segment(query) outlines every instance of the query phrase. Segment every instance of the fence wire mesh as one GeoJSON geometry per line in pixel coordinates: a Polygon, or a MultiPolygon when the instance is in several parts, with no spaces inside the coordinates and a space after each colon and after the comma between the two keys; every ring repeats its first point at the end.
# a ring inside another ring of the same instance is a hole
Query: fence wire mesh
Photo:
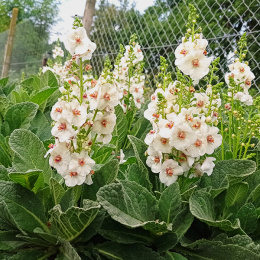
{"type": "Polygon", "coordinates": [[[149,85],[153,85],[154,81],[154,77],[158,71],[160,56],[164,56],[168,60],[169,64],[170,70],[174,70],[174,51],[176,47],[180,42],[186,31],[185,27],[188,15],[188,6],[190,2],[196,7],[200,16],[198,23],[202,28],[203,36],[209,40],[209,46],[207,50],[209,56],[220,56],[221,60],[220,65],[220,77],[228,70],[227,65],[233,61],[234,57],[233,53],[237,46],[238,41],[243,32],[247,32],[248,40],[248,54],[247,59],[252,70],[256,77],[252,88],[255,96],[260,93],[260,67],[259,63],[260,35],[260,4],[259,0],[166,0],[156,0],[153,5],[149,7],[142,13],[138,11],[132,6],[128,6],[128,1],[124,1],[120,6],[116,6],[110,1],[101,1],[97,8],[92,31],[92,40],[97,43],[97,48],[92,61],[95,72],[99,75],[103,68],[104,58],[108,55],[113,62],[118,53],[120,43],[126,45],[131,35],[136,32],[140,44],[144,53],[146,66],[145,71],[149,85]]]}

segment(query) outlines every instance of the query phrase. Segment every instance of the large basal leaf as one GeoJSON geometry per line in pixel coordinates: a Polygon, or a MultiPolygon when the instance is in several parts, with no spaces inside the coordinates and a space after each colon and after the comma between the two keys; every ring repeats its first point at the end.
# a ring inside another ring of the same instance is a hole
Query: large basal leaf
{"type": "Polygon", "coordinates": [[[22,129],[18,129],[13,132],[10,137],[9,143],[11,148],[14,152],[13,165],[16,171],[23,172],[34,169],[41,170],[43,171],[44,181],[48,184],[52,171],[49,165],[48,160],[44,158],[45,153],[46,155],[46,150],[43,145],[43,144],[35,134],[28,130],[22,129]]]}
{"type": "Polygon", "coordinates": [[[0,201],[4,203],[1,204],[0,216],[8,213],[12,218],[12,222],[16,224],[18,229],[20,229],[26,232],[33,232],[34,228],[40,227],[48,233],[49,231],[47,227],[47,218],[46,218],[40,201],[34,193],[19,185],[12,182],[0,181],[0,201]]]}
{"type": "Polygon", "coordinates": [[[244,182],[240,183],[238,183],[230,186],[228,190],[227,191],[225,199],[226,206],[229,207],[233,206],[236,203],[238,203],[244,200],[247,195],[248,189],[248,184],[244,182]]]}
{"type": "Polygon", "coordinates": [[[56,259],[63,260],[81,260],[81,259],[76,250],[69,242],[65,240],[61,240],[61,246],[60,248],[61,252],[56,259]]]}
{"type": "Polygon", "coordinates": [[[29,171],[21,173],[22,172],[13,172],[9,173],[9,178],[13,181],[34,192],[37,193],[38,189],[43,188],[44,186],[44,182],[43,175],[41,170],[29,170],[29,171]]]}
{"type": "Polygon", "coordinates": [[[172,231],[177,234],[177,235],[179,239],[187,232],[190,227],[192,223],[194,218],[189,209],[188,205],[186,205],[177,215],[174,219],[172,223],[172,231]]]}
{"type": "Polygon", "coordinates": [[[149,179],[149,173],[145,163],[146,163],[146,160],[145,153],[147,149],[147,145],[144,142],[137,138],[129,135],[128,138],[130,141],[133,147],[136,158],[137,163],[141,171],[140,172],[140,177],[143,181],[141,182],[145,182],[145,187],[149,190],[153,189],[152,188],[152,185],[149,179]]]}
{"type": "Polygon", "coordinates": [[[40,81],[39,77],[35,76],[31,76],[30,78],[26,79],[23,81],[21,83],[22,88],[26,90],[29,95],[33,92],[35,92],[35,93],[39,91],[40,87],[40,81]]]}
{"type": "Polygon", "coordinates": [[[179,185],[178,183],[173,183],[173,184],[166,188],[161,195],[159,202],[159,209],[161,220],[165,221],[167,224],[172,223],[177,214],[180,210],[182,205],[180,190],[179,185]]]}
{"type": "Polygon", "coordinates": [[[254,205],[250,203],[246,203],[248,204],[243,205],[240,209],[236,215],[236,219],[237,217],[240,221],[241,228],[248,234],[250,234],[254,232],[256,230],[257,226],[258,217],[256,211],[256,209],[254,205]]]}
{"type": "Polygon", "coordinates": [[[7,141],[6,142],[6,137],[4,137],[0,132],[0,164],[5,165],[3,166],[7,167],[11,166],[11,161],[10,148],[7,141]]]}
{"type": "Polygon", "coordinates": [[[31,122],[35,116],[38,109],[38,105],[30,102],[25,102],[23,103],[19,103],[12,106],[8,109],[5,115],[5,121],[8,125],[9,126],[6,125],[4,130],[3,131],[5,135],[9,135],[16,129],[22,128],[25,129],[29,128],[31,122]]]}
{"type": "Polygon", "coordinates": [[[134,182],[126,181],[121,181],[120,183],[116,183],[105,186],[101,188],[97,194],[97,199],[101,204],[107,211],[113,219],[119,222],[124,225],[131,227],[135,227],[144,226],[147,222],[156,220],[155,218],[158,208],[156,199],[149,191],[138,184],[134,182]]]}
{"type": "Polygon", "coordinates": [[[0,165],[0,180],[3,181],[9,181],[10,180],[8,176],[8,172],[6,168],[2,165],[0,165]]]}
{"type": "Polygon", "coordinates": [[[221,228],[222,230],[229,231],[235,230],[240,228],[239,224],[236,220],[234,224],[233,224],[228,220],[216,220],[216,218],[214,210],[214,200],[211,194],[210,193],[203,190],[199,190],[194,192],[190,198],[189,203],[190,201],[190,210],[193,215],[194,216],[203,222],[207,223],[208,225],[221,228]]]}
{"type": "Polygon", "coordinates": [[[164,258],[159,255],[160,254],[156,252],[151,249],[139,244],[129,245],[118,244],[116,243],[111,242],[107,242],[96,246],[95,249],[100,254],[104,256],[108,259],[115,260],[145,260],[145,259],[150,260],[164,260],[164,258]]]}
{"type": "Polygon", "coordinates": [[[62,198],[65,193],[65,189],[62,186],[56,179],[52,178],[50,180],[50,187],[52,195],[54,202],[55,205],[59,204],[62,198]]]}
{"type": "Polygon", "coordinates": [[[115,221],[110,218],[106,218],[103,223],[102,227],[99,232],[102,236],[108,240],[110,240],[117,243],[128,244],[132,244],[139,243],[147,245],[151,245],[154,241],[153,237],[151,237],[150,232],[147,231],[141,228],[134,228],[136,229],[128,228],[115,221]]]}
{"type": "Polygon", "coordinates": [[[111,155],[114,150],[115,150],[115,146],[111,144],[107,145],[101,145],[103,146],[95,145],[92,150],[93,152],[93,153],[91,157],[94,161],[95,159],[96,164],[104,164],[110,160],[113,156],[111,155]]]}
{"type": "Polygon", "coordinates": [[[185,255],[189,255],[191,259],[196,259],[215,260],[224,259],[235,260],[242,259],[251,260],[255,260],[260,258],[260,254],[252,249],[254,248],[248,246],[248,244],[243,242],[242,237],[247,241],[247,236],[240,236],[240,243],[236,238],[236,240],[232,238],[228,239],[222,239],[226,234],[221,234],[213,240],[208,240],[204,239],[198,240],[191,244],[182,244],[182,245],[191,249],[191,251],[185,250],[185,255]]]}
{"type": "Polygon", "coordinates": [[[30,98],[30,102],[36,103],[36,104],[40,105],[44,102],[47,101],[47,100],[58,88],[53,87],[49,88],[51,87],[47,87],[43,89],[31,97],[30,98]]]}
{"type": "Polygon", "coordinates": [[[60,237],[66,239],[67,241],[71,241],[78,237],[90,224],[96,216],[100,207],[100,205],[96,202],[88,200],[83,200],[83,208],[73,206],[64,212],[62,212],[60,205],[56,205],[54,208],[49,211],[51,225],[55,230],[60,237]]]}
{"type": "Polygon", "coordinates": [[[58,82],[56,76],[49,70],[47,70],[41,77],[40,81],[40,85],[41,89],[47,87],[47,86],[53,88],[54,88],[58,87],[58,82]]]}
{"type": "Polygon", "coordinates": [[[127,135],[128,131],[128,124],[126,116],[124,113],[124,112],[120,105],[117,105],[115,109],[115,113],[117,118],[115,128],[114,126],[113,136],[118,136],[116,147],[118,151],[123,148],[123,145],[127,135]]]}
{"type": "Polygon", "coordinates": [[[47,119],[42,113],[41,111],[38,111],[31,123],[30,130],[39,137],[40,140],[43,141],[51,139],[52,135],[51,134],[51,125],[47,119]]]}
{"type": "Polygon", "coordinates": [[[157,249],[158,252],[165,252],[172,249],[178,242],[178,238],[176,234],[174,233],[167,233],[158,237],[155,242],[157,249]]]}
{"type": "Polygon", "coordinates": [[[118,160],[111,160],[100,168],[100,169],[96,171],[93,177],[93,184],[91,185],[84,185],[82,194],[83,194],[82,198],[87,198],[92,200],[96,200],[96,195],[99,189],[104,186],[109,184],[115,181],[116,178],[118,173],[119,165],[118,160]]]}
{"type": "Polygon", "coordinates": [[[166,253],[164,257],[165,260],[188,260],[187,258],[175,252],[168,252],[170,251],[166,252],[166,253]]]}
{"type": "Polygon", "coordinates": [[[150,122],[146,118],[142,117],[138,119],[134,125],[130,133],[130,135],[134,136],[139,139],[144,140],[147,134],[150,130],[152,126],[151,126],[150,122]]]}

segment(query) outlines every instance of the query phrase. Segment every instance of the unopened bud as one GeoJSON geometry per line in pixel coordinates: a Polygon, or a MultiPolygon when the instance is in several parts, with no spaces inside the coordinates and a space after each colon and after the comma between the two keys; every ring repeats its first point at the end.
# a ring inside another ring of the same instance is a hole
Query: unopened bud
{"type": "Polygon", "coordinates": [[[191,33],[191,29],[190,28],[186,31],[189,33],[191,33]]]}
{"type": "Polygon", "coordinates": [[[243,143],[241,143],[241,146],[245,146],[245,144],[243,143]]]}
{"type": "Polygon", "coordinates": [[[252,149],[254,146],[255,148],[255,144],[251,144],[252,149]]]}
{"type": "Polygon", "coordinates": [[[86,71],[92,70],[92,66],[89,64],[87,64],[85,68],[85,72],[86,71]]]}
{"type": "Polygon", "coordinates": [[[235,136],[235,134],[232,134],[232,138],[236,137],[235,136]]]}
{"type": "Polygon", "coordinates": [[[210,116],[208,116],[205,121],[208,123],[210,123],[212,119],[210,116]]]}
{"type": "Polygon", "coordinates": [[[228,128],[225,128],[224,131],[227,132],[228,130],[228,128]]]}

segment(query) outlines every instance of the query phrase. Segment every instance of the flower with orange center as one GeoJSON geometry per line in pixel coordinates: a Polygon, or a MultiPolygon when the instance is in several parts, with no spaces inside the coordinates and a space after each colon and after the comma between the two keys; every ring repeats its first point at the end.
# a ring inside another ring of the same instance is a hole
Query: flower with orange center
{"type": "Polygon", "coordinates": [[[81,159],[80,160],[79,158],[78,163],[80,166],[84,166],[85,164],[85,162],[83,158],[81,159]]]}
{"type": "Polygon", "coordinates": [[[168,140],[169,139],[164,138],[161,138],[160,140],[163,145],[166,145],[168,140]]]}
{"type": "Polygon", "coordinates": [[[193,62],[192,63],[194,67],[199,67],[199,59],[195,59],[191,61],[193,62]]]}
{"type": "Polygon", "coordinates": [[[101,121],[101,125],[104,127],[108,126],[107,125],[107,119],[106,121],[105,119],[101,121]]]}
{"type": "Polygon", "coordinates": [[[51,143],[51,144],[48,145],[48,148],[52,149],[56,146],[55,145],[51,143]]]}
{"type": "Polygon", "coordinates": [[[180,54],[184,55],[185,57],[188,53],[188,51],[184,49],[183,48],[180,52],[180,54]]]}
{"type": "Polygon", "coordinates": [[[250,87],[251,85],[251,81],[248,79],[246,79],[245,82],[246,85],[250,87]]]}
{"type": "Polygon", "coordinates": [[[183,152],[179,157],[179,161],[182,162],[183,162],[187,161],[187,157],[183,152]]]}
{"type": "Polygon", "coordinates": [[[78,175],[78,173],[76,172],[70,172],[70,176],[73,177],[78,175]]]}
{"type": "Polygon", "coordinates": [[[96,91],[90,94],[90,96],[91,98],[96,99],[97,99],[98,93],[98,91],[96,91]]]}
{"type": "Polygon", "coordinates": [[[92,175],[95,173],[94,170],[91,170],[90,173],[92,175]]]}
{"type": "Polygon", "coordinates": [[[185,120],[188,121],[192,122],[193,121],[193,117],[190,115],[186,114],[185,116],[185,120]]]}
{"type": "Polygon", "coordinates": [[[170,176],[174,175],[173,174],[173,169],[171,168],[166,168],[166,174],[170,176]]]}
{"type": "Polygon", "coordinates": [[[160,163],[160,157],[159,156],[155,156],[154,159],[154,161],[156,164],[160,163]]]}
{"type": "Polygon", "coordinates": [[[202,108],[204,105],[204,101],[200,100],[196,103],[197,107],[198,107],[202,108]]]}
{"type": "Polygon", "coordinates": [[[139,93],[137,92],[139,92],[139,88],[135,88],[135,92],[139,93]]]}
{"type": "Polygon", "coordinates": [[[94,78],[91,82],[91,86],[94,87],[96,86],[97,82],[94,78]]]}
{"type": "Polygon", "coordinates": [[[108,101],[109,99],[110,101],[110,95],[107,93],[105,93],[103,97],[104,99],[108,101]]]}
{"type": "Polygon", "coordinates": [[[242,67],[239,69],[240,73],[244,73],[245,72],[245,68],[242,67]]]}
{"type": "Polygon", "coordinates": [[[196,122],[198,123],[193,124],[193,128],[198,129],[201,127],[201,122],[196,122]]]}
{"type": "Polygon", "coordinates": [[[77,36],[75,39],[75,42],[78,44],[80,44],[82,41],[81,37],[77,36]]]}
{"type": "Polygon", "coordinates": [[[214,139],[212,135],[208,135],[207,138],[207,142],[210,143],[214,143],[214,139]]]}
{"type": "Polygon", "coordinates": [[[179,131],[177,135],[178,138],[182,140],[184,140],[186,136],[186,133],[183,131],[179,131]]]}
{"type": "Polygon", "coordinates": [[[152,116],[158,119],[160,116],[159,114],[155,114],[155,112],[152,116]]]}
{"type": "Polygon", "coordinates": [[[83,93],[83,98],[86,99],[88,97],[86,93],[84,95],[83,93]]]}
{"type": "Polygon", "coordinates": [[[205,55],[207,55],[207,51],[205,49],[203,53],[205,55]]]}
{"type": "Polygon", "coordinates": [[[73,114],[76,116],[81,115],[81,112],[77,109],[76,108],[72,110],[73,114]]]}
{"type": "Polygon", "coordinates": [[[168,122],[170,123],[167,123],[165,127],[171,129],[173,129],[171,128],[175,125],[174,124],[173,122],[168,122]]]}
{"type": "Polygon", "coordinates": [[[192,86],[190,86],[189,90],[191,93],[195,93],[195,88],[192,86]]]}
{"type": "Polygon", "coordinates": [[[67,128],[67,127],[66,123],[62,123],[58,126],[58,130],[61,131],[68,129],[67,128]]]}
{"type": "Polygon", "coordinates": [[[230,110],[231,108],[231,107],[230,103],[226,103],[225,105],[225,109],[230,110]]]}
{"type": "Polygon", "coordinates": [[[55,110],[55,112],[62,113],[63,109],[62,107],[57,107],[55,110]]]}
{"type": "Polygon", "coordinates": [[[56,163],[59,163],[62,159],[63,158],[59,155],[55,156],[57,157],[54,157],[53,161],[56,163]]]}
{"type": "Polygon", "coordinates": [[[195,143],[196,148],[197,147],[200,147],[202,145],[202,141],[198,139],[197,139],[195,143]]]}

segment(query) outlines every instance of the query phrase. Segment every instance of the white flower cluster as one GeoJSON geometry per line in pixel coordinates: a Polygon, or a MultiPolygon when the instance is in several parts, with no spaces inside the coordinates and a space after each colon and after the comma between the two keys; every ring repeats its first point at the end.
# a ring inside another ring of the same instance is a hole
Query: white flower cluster
{"type": "MultiPolygon", "coordinates": [[[[226,74],[225,76],[225,80],[231,90],[232,86],[230,86],[230,78],[233,78],[234,82],[237,86],[239,89],[233,93],[233,96],[234,100],[238,100],[242,103],[249,106],[253,104],[253,99],[251,95],[249,93],[249,88],[251,87],[251,83],[252,81],[255,77],[250,68],[247,64],[240,62],[237,58],[234,63],[228,66],[231,72],[226,74]]],[[[227,94],[231,97],[232,97],[232,91],[227,94]]]]}
{"type": "MultiPolygon", "coordinates": [[[[119,105],[119,95],[111,77],[103,73],[98,81],[94,80],[91,75],[83,75],[83,58],[81,55],[79,66],[73,59],[66,63],[67,70],[73,69],[74,77],[68,78],[64,81],[64,86],[60,87],[60,90],[63,95],[53,107],[51,111],[51,117],[54,121],[51,133],[55,138],[55,144],[50,144],[50,149],[46,156],[50,154],[49,162],[65,180],[66,186],[71,186],[80,185],[84,183],[91,184],[92,182],[91,176],[93,172],[94,160],[90,158],[91,148],[96,141],[105,144],[109,143],[112,137],[112,133],[116,122],[116,116],[114,112],[114,106],[119,105]],[[78,75],[76,71],[79,71],[78,75]]],[[[78,31],[83,34],[83,28],[77,28],[74,34],[70,33],[68,38],[71,42],[71,35],[77,36],[78,31]]],[[[85,69],[87,71],[91,70],[91,65],[87,65],[85,69]]],[[[79,47],[84,54],[83,46],[79,47]]],[[[72,50],[72,46],[69,46],[69,50],[72,50]]],[[[76,47],[78,43],[74,41],[76,47]]],[[[84,48],[88,48],[86,44],[84,48]]],[[[78,52],[73,49],[77,54],[78,52]]]]}
{"type": "MultiPolygon", "coordinates": [[[[140,109],[142,104],[144,103],[144,91],[145,77],[142,72],[143,68],[142,63],[144,57],[141,49],[139,44],[135,42],[132,37],[129,45],[125,46],[125,52],[119,54],[117,61],[115,64],[113,75],[116,81],[117,89],[120,94],[120,104],[124,111],[125,112],[131,108],[132,101],[134,102],[134,106],[140,109]]],[[[123,48],[121,46],[121,52],[123,52],[123,48]]]]}
{"type": "MultiPolygon", "coordinates": [[[[178,104],[173,105],[178,98],[178,86],[181,82],[175,82],[168,86],[165,90],[161,89],[157,89],[151,98],[151,102],[143,115],[152,123],[153,129],[146,135],[145,142],[149,147],[147,151],[148,156],[147,160],[147,164],[154,173],[159,173],[160,180],[168,186],[177,180],[178,176],[188,171],[193,167],[194,173],[189,177],[203,175],[203,173],[211,174],[213,170],[215,158],[209,157],[205,159],[201,162],[200,157],[213,153],[215,149],[221,145],[222,141],[222,136],[218,133],[219,129],[215,126],[211,126],[207,121],[208,108],[210,100],[206,93],[194,93],[191,104],[189,108],[180,108],[178,104]],[[163,103],[163,111],[161,108],[163,103]]],[[[214,100],[214,102],[219,103],[219,100],[214,100]]]]}
{"type": "Polygon", "coordinates": [[[62,47],[56,46],[55,47],[53,51],[53,58],[56,59],[58,57],[64,57],[64,53],[62,49],[60,48],[62,47]]]}
{"type": "Polygon", "coordinates": [[[191,36],[188,41],[183,36],[182,43],[176,48],[175,53],[176,60],[175,61],[175,65],[185,74],[190,76],[194,84],[197,84],[204,76],[208,74],[209,70],[209,66],[212,60],[211,58],[206,57],[207,53],[206,48],[209,42],[205,39],[202,39],[202,34],[196,34],[193,42],[191,36]]]}

